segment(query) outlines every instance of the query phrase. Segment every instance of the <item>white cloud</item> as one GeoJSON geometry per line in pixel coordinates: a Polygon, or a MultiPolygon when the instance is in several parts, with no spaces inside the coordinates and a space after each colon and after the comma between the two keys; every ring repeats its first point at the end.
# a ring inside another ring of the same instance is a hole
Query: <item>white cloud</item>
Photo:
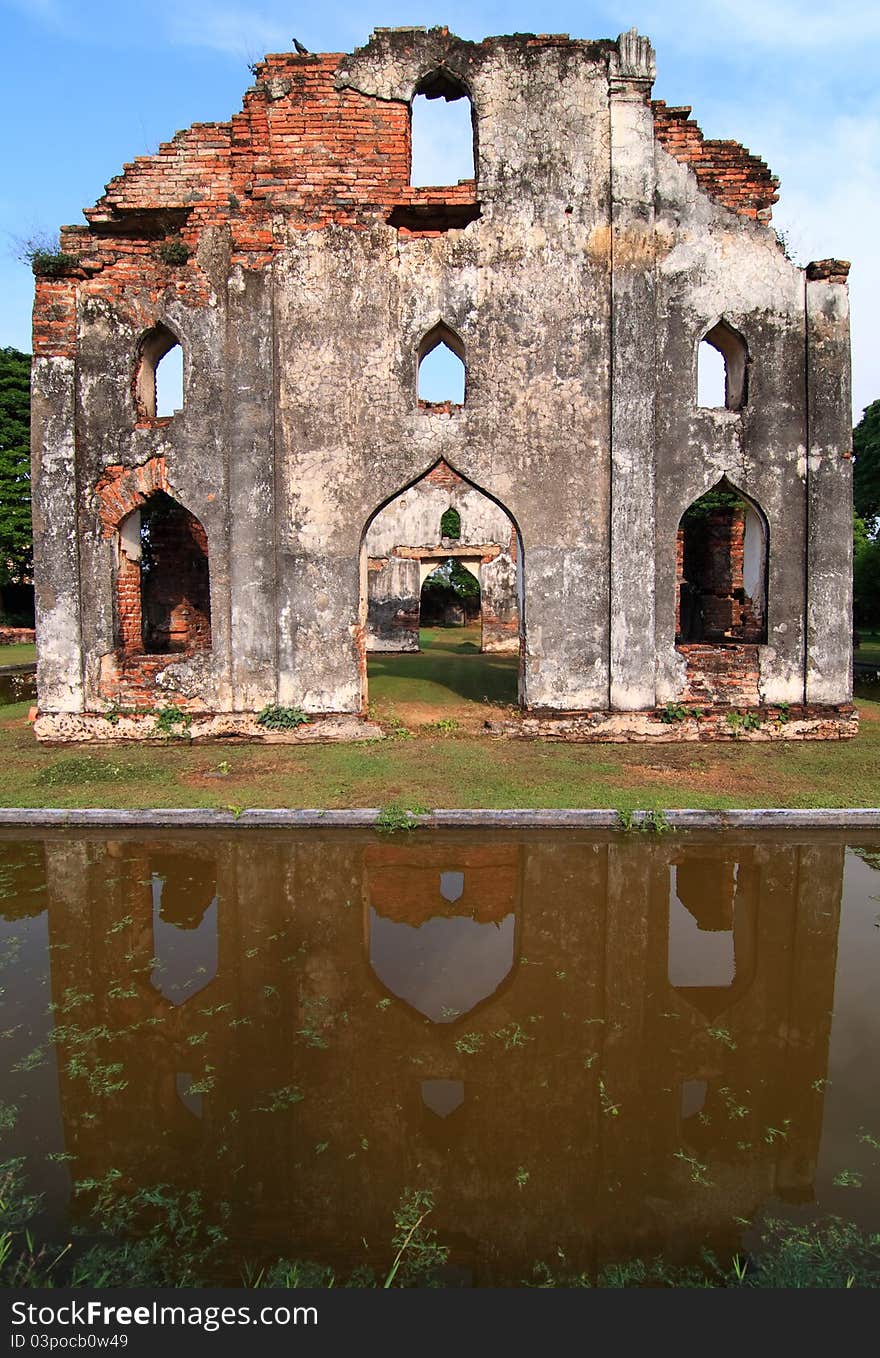
{"type": "Polygon", "coordinates": [[[802,263],[829,256],[851,261],[850,292],[852,318],[853,408],[856,420],[867,403],[880,397],[880,348],[876,343],[876,317],[880,312],[880,253],[877,248],[877,215],[880,202],[880,100],[876,96],[856,114],[831,110],[825,100],[810,108],[798,103],[716,105],[711,111],[713,130],[719,126],[763,157],[780,179],[780,199],[773,209],[773,225],[784,232],[797,259],[802,263]]]}
{"type": "Polygon", "coordinates": [[[880,37],[880,10],[875,3],[867,4],[862,0],[839,0],[832,6],[825,0],[811,4],[764,0],[705,0],[699,27],[701,36],[705,36],[714,29],[734,35],[741,41],[789,50],[796,48],[826,48],[830,44],[836,45],[845,31],[848,40],[862,43],[880,37]]]}
{"type": "Polygon", "coordinates": [[[291,50],[294,34],[292,30],[293,18],[283,22],[272,17],[257,14],[249,8],[232,5],[218,6],[206,4],[173,7],[167,14],[168,36],[172,43],[211,49],[237,57],[245,56],[250,60],[260,59],[266,52],[291,50]]]}
{"type": "Polygon", "coordinates": [[[737,48],[755,47],[783,52],[821,52],[841,46],[842,39],[856,54],[861,45],[880,38],[880,9],[874,0],[838,0],[833,7],[824,0],[811,3],[789,0],[704,0],[696,13],[692,6],[664,3],[640,3],[636,1],[625,12],[616,4],[602,4],[601,9],[608,18],[636,25],[651,38],[662,38],[665,45],[691,50],[725,47],[733,54],[737,48]]]}
{"type": "Polygon", "coordinates": [[[3,0],[3,7],[14,10],[35,22],[39,23],[46,27],[60,31],[65,31],[70,27],[69,16],[65,7],[60,0],[3,0]]]}

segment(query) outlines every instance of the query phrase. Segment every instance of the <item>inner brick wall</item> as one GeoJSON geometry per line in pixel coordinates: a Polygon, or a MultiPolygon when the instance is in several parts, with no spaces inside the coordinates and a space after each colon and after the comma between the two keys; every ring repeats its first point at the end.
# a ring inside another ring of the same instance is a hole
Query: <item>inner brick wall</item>
{"type": "Polygon", "coordinates": [[[762,600],[749,600],[743,588],[743,568],[745,517],[742,509],[721,509],[701,519],[680,526],[677,537],[677,592],[676,647],[686,660],[685,686],[680,696],[683,701],[723,707],[760,704],[758,644],[763,638],[762,600]],[[683,619],[682,600],[689,584],[702,610],[704,628],[693,635],[682,635],[688,619],[683,619]]]}
{"type": "Polygon", "coordinates": [[[123,660],[143,655],[188,654],[211,648],[209,572],[207,538],[202,525],[182,507],[171,503],[171,508],[150,515],[149,507],[144,510],[149,546],[145,556],[150,565],[132,561],[120,550],[116,594],[120,652],[123,660]]]}
{"type": "Polygon", "coordinates": [[[736,510],[720,510],[703,518],[679,527],[677,538],[677,593],[676,638],[679,643],[739,641],[757,643],[763,639],[762,601],[752,599],[745,594],[743,579],[745,520],[743,512],[736,510]],[[693,625],[687,600],[689,590],[696,606],[702,611],[702,628],[693,625]]]}
{"type": "Polygon", "coordinates": [[[182,507],[175,505],[170,512],[151,516],[149,520],[150,568],[141,570],[141,600],[144,648],[149,653],[190,653],[211,648],[209,575],[207,538],[202,525],[182,507]]]}

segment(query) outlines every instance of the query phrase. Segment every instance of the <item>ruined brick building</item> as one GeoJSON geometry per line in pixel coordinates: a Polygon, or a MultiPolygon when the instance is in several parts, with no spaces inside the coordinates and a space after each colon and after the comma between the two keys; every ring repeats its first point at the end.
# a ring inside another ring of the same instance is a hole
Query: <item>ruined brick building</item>
{"type": "Polygon", "coordinates": [[[609,42],[521,34],[466,43],[443,29],[379,30],[353,55],[270,55],[258,66],[241,112],[225,123],[197,124],[124,169],[37,279],[33,373],[34,505],[38,617],[40,738],[148,736],[153,718],[118,713],[177,704],[192,716],[192,732],[257,734],[256,714],[269,703],[303,708],[309,739],[365,733],[370,597],[386,601],[412,633],[414,580],[455,546],[434,519],[412,517],[438,487],[463,516],[457,550],[484,585],[484,635],[518,645],[523,729],[593,738],[676,737],[693,723],[659,721],[663,708],[700,704],[704,731],[722,734],[732,705],[797,719],[765,724],[777,734],[841,735],[853,731],[850,666],[851,490],[847,264],[827,259],[803,269],[788,260],[769,222],[777,184],[764,164],[735,142],[705,140],[688,110],[651,101],[654,51],[635,31],[609,42]],[[415,95],[471,102],[475,176],[430,189],[410,183],[411,107],[415,95]],[[419,364],[442,339],[466,366],[465,399],[436,406],[417,397],[419,364]],[[183,407],[166,417],[156,409],[156,369],[175,346],[183,350],[183,407]],[[708,347],[724,365],[724,395],[707,405],[698,398],[698,358],[708,347]]]}

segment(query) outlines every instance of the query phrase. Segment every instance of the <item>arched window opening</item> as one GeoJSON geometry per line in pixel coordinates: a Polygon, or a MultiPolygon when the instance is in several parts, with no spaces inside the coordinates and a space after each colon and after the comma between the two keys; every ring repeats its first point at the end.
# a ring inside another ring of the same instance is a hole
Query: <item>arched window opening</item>
{"type": "Polygon", "coordinates": [[[461,538],[461,515],[455,507],[451,506],[441,515],[440,528],[440,537],[456,541],[461,538]]]}
{"type": "Polygon", "coordinates": [[[471,102],[466,89],[445,71],[435,71],[423,79],[416,88],[411,105],[411,163],[410,184],[415,187],[452,185],[475,178],[476,150],[476,133],[471,102]]]}
{"type": "Polygon", "coordinates": [[[724,479],[715,488],[693,503],[682,516],[677,537],[677,596],[676,643],[743,643],[758,644],[766,642],[768,533],[763,515],[724,479]]]}
{"type": "Polygon", "coordinates": [[[418,348],[418,398],[420,406],[427,407],[445,406],[450,408],[462,406],[465,402],[466,384],[465,352],[463,342],[450,328],[441,322],[424,336],[418,348]]]}
{"type": "Polygon", "coordinates": [[[734,936],[734,918],[737,863],[692,857],[673,867],[669,909],[668,980],[673,988],[729,988],[736,975],[734,936]]]}
{"type": "Polygon", "coordinates": [[[183,356],[178,337],[160,322],[144,335],[140,343],[135,383],[135,400],[139,420],[152,420],[169,417],[182,410],[184,402],[183,389],[183,356]]]}
{"type": "Polygon", "coordinates": [[[708,331],[699,345],[697,380],[697,406],[704,408],[724,408],[734,411],[742,409],[747,399],[748,353],[744,338],[725,321],[721,320],[708,331]]]}
{"type": "Polygon", "coordinates": [[[208,546],[205,531],[199,520],[161,490],[156,492],[120,524],[117,599],[120,649],[126,654],[187,654],[211,649],[210,591],[208,546]]]}
{"type": "Polygon", "coordinates": [[[421,1081],[421,1095],[424,1106],[438,1117],[444,1119],[450,1116],[463,1104],[465,1096],[465,1087],[463,1081],[444,1078],[421,1081]]]}
{"type": "Polygon", "coordinates": [[[704,1079],[689,1079],[682,1082],[680,1088],[681,1092],[680,1113],[682,1122],[698,1116],[704,1109],[708,1093],[708,1081],[704,1079]]]}
{"type": "Polygon", "coordinates": [[[155,375],[156,391],[156,418],[170,417],[182,410],[184,401],[183,390],[183,352],[180,344],[175,344],[166,354],[157,366],[155,375]]]}

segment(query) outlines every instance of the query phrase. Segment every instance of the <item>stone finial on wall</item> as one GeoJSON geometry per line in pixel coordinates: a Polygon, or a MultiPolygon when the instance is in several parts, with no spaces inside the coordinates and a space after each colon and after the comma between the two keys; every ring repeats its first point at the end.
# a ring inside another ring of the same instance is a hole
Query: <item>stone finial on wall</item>
{"type": "Polygon", "coordinates": [[[618,52],[611,52],[611,74],[621,80],[645,82],[649,86],[653,84],[656,76],[656,62],[654,50],[649,39],[640,35],[634,27],[618,36],[618,52]]]}

